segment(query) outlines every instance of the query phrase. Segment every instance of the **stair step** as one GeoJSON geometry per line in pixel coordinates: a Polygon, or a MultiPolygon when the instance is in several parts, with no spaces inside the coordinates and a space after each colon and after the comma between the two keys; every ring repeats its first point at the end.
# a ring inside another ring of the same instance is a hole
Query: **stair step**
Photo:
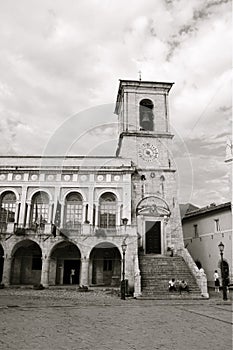
{"type": "Polygon", "coordinates": [[[182,257],[177,256],[173,257],[167,257],[152,255],[139,255],[139,265],[141,273],[141,279],[142,293],[143,297],[166,299],[182,298],[191,299],[200,297],[200,291],[195,279],[182,257]],[[171,278],[175,278],[176,280],[180,280],[184,279],[189,283],[190,293],[183,292],[180,297],[179,292],[170,293],[168,290],[168,282],[171,278]]]}

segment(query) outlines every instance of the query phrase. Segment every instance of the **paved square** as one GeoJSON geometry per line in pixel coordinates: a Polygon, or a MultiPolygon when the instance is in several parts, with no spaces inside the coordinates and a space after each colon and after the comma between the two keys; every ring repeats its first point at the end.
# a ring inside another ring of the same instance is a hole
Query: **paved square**
{"type": "Polygon", "coordinates": [[[80,293],[75,290],[68,291],[64,290],[49,290],[39,291],[18,289],[18,290],[5,289],[0,291],[1,333],[0,348],[4,350],[56,350],[87,350],[91,349],[100,350],[110,349],[115,350],[126,350],[130,349],[145,350],[153,349],[168,350],[174,349],[183,350],[227,350],[232,348],[232,310],[231,301],[223,302],[220,297],[207,300],[142,300],[128,299],[124,301],[114,294],[99,292],[80,293]]]}

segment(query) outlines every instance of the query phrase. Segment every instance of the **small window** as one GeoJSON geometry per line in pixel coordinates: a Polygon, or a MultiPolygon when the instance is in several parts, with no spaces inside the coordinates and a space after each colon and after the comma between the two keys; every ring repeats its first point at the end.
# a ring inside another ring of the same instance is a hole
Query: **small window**
{"type": "Polygon", "coordinates": [[[195,238],[199,236],[198,231],[198,225],[196,224],[192,225],[194,226],[194,236],[195,238]]]}
{"type": "Polygon", "coordinates": [[[220,226],[219,219],[215,219],[214,222],[215,220],[215,231],[218,232],[220,231],[220,226]]]}

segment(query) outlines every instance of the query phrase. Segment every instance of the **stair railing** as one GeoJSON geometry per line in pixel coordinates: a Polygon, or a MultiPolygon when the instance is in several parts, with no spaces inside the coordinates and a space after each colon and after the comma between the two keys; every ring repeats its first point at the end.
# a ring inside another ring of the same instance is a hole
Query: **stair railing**
{"type": "Polygon", "coordinates": [[[200,271],[195,263],[192,258],[190,254],[186,248],[182,248],[177,250],[177,255],[181,256],[184,260],[188,266],[192,273],[200,289],[202,297],[209,298],[208,290],[207,285],[207,278],[205,273],[203,272],[205,271],[200,271]]]}

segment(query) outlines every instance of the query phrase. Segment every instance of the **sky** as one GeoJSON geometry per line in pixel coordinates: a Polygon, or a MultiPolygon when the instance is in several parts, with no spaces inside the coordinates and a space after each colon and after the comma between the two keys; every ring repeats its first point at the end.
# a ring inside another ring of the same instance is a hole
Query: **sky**
{"type": "Polygon", "coordinates": [[[40,0],[0,1],[0,155],[86,154],[107,155],[114,155],[117,142],[117,117],[113,113],[120,78],[138,80],[141,70],[142,80],[175,82],[170,94],[169,106],[171,126],[174,134],[173,153],[177,168],[179,203],[190,202],[198,206],[204,206],[214,202],[218,204],[230,200],[229,183],[229,169],[224,162],[226,144],[232,133],[231,122],[231,52],[232,32],[231,1],[223,0],[130,0],[126,1],[88,0],[40,0]]]}

